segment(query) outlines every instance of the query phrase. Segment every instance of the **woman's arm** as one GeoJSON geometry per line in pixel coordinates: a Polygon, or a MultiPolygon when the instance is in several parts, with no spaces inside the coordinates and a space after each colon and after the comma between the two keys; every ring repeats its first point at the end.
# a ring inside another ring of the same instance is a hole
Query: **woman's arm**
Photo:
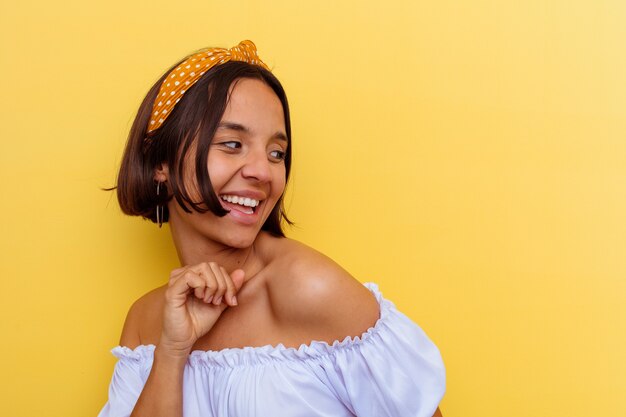
{"type": "Polygon", "coordinates": [[[161,353],[157,347],[154,354],[154,361],[150,375],[138,400],[130,417],[141,417],[145,416],[156,417],[182,417],[182,391],[184,367],[187,359],[183,358],[169,356],[167,353],[161,353]]]}
{"type": "MultiPolygon", "coordinates": [[[[171,357],[158,348],[154,351],[154,359],[151,371],[130,417],[152,416],[157,417],[163,416],[182,417],[182,379],[186,358],[176,357],[171,357]]],[[[142,343],[139,331],[141,323],[146,323],[153,320],[145,320],[150,311],[155,311],[154,304],[162,304],[159,299],[162,293],[150,293],[135,302],[129,311],[124,326],[119,345],[134,348],[142,343]]]]}
{"type": "MultiPolygon", "coordinates": [[[[159,341],[156,346],[152,367],[148,378],[132,412],[131,417],[182,417],[183,405],[183,382],[184,368],[193,345],[197,340],[211,329],[223,311],[229,306],[237,305],[234,295],[242,286],[244,279],[243,270],[233,271],[232,277],[221,268],[204,263],[197,265],[173,270],[167,289],[163,293],[157,293],[157,303],[163,306],[161,310],[163,318],[159,341]],[[219,303],[224,296],[225,302],[215,305],[213,299],[219,303]],[[221,274],[216,277],[220,270],[221,274]]],[[[143,317],[154,313],[154,294],[153,301],[141,300],[135,303],[130,310],[124,326],[120,342],[121,346],[134,347],[142,343],[139,327],[147,321],[143,317]]]]}

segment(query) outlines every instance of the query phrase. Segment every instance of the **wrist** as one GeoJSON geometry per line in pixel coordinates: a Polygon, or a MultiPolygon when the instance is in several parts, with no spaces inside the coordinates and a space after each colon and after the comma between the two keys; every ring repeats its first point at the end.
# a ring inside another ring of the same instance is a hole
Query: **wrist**
{"type": "Polygon", "coordinates": [[[170,367],[171,366],[179,368],[183,368],[187,361],[190,351],[186,349],[182,350],[178,349],[174,349],[160,344],[156,346],[154,353],[154,360],[160,364],[166,366],[170,367]]]}

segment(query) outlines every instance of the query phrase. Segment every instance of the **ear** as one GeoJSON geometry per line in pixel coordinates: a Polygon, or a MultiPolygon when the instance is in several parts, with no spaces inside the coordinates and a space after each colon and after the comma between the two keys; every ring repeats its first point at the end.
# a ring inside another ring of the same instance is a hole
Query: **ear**
{"type": "Polygon", "coordinates": [[[168,164],[164,162],[157,165],[154,170],[154,175],[153,177],[155,181],[160,182],[165,182],[169,181],[169,169],[168,164]]]}

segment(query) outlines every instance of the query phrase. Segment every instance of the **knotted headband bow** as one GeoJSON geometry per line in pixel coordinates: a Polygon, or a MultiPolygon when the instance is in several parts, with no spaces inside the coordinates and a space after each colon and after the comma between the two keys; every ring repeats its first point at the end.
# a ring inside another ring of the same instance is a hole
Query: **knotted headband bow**
{"type": "Polygon", "coordinates": [[[190,56],[176,68],[169,73],[161,85],[159,93],[154,103],[150,120],[147,131],[152,132],[161,126],[174,107],[180,100],[185,92],[198,81],[203,74],[213,67],[231,61],[239,61],[260,66],[268,70],[270,69],[258,57],[255,44],[249,40],[244,40],[236,46],[229,49],[223,48],[208,48],[190,56]]]}

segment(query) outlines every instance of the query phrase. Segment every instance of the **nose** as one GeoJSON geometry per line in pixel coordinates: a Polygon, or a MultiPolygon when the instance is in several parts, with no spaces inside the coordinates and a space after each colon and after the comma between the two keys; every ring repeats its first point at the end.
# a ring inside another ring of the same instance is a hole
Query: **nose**
{"type": "Polygon", "coordinates": [[[247,156],[245,163],[241,171],[244,177],[250,179],[254,179],[260,182],[269,182],[271,179],[271,169],[270,162],[264,150],[257,150],[259,151],[250,152],[247,156]]]}

